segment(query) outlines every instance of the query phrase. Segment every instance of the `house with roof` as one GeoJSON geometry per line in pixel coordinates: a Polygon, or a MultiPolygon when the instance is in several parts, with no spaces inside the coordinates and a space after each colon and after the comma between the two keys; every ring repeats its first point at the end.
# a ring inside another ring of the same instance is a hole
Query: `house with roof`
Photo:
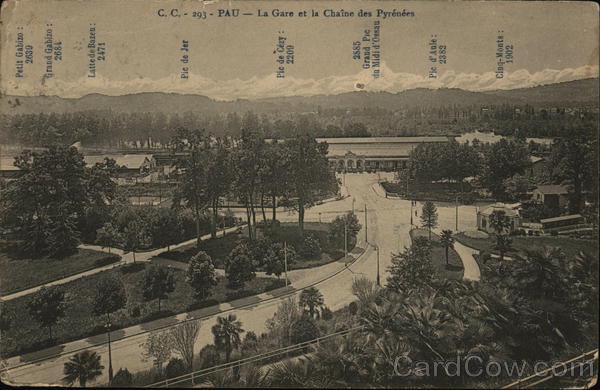
{"type": "Polygon", "coordinates": [[[477,212],[477,229],[489,233],[495,233],[495,229],[490,225],[490,218],[493,213],[498,211],[503,212],[505,216],[509,218],[509,225],[508,232],[511,232],[520,228],[522,221],[519,211],[521,205],[520,203],[508,204],[498,202],[490,205],[482,209],[477,212]]]}
{"type": "Polygon", "coordinates": [[[551,209],[560,210],[567,206],[569,198],[569,194],[568,187],[564,185],[556,185],[539,185],[533,190],[532,195],[532,201],[536,203],[543,204],[551,209]]]}
{"type": "Polygon", "coordinates": [[[7,179],[14,179],[19,177],[21,173],[20,169],[14,165],[14,161],[15,161],[14,157],[0,157],[0,178],[7,179]]]}
{"type": "Polygon", "coordinates": [[[387,171],[392,171],[406,166],[411,151],[420,144],[425,143],[449,143],[452,137],[427,137],[358,137],[336,138],[317,138],[316,142],[327,142],[328,146],[328,152],[327,156],[331,167],[340,172],[387,171]]]}

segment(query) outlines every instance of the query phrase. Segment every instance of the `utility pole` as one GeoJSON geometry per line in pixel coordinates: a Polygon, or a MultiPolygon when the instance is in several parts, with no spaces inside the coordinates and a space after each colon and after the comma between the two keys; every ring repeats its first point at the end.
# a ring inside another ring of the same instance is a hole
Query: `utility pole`
{"type": "Polygon", "coordinates": [[[106,326],[107,330],[108,340],[109,363],[109,384],[112,382],[113,378],[112,358],[111,349],[111,340],[110,331],[111,323],[107,322],[106,326]]]}
{"type": "Polygon", "coordinates": [[[346,262],[347,256],[347,215],[344,219],[344,254],[345,252],[344,262],[346,262]]]}
{"type": "Polygon", "coordinates": [[[365,241],[368,245],[368,230],[367,207],[366,202],[365,204],[365,241]]]}
{"type": "Polygon", "coordinates": [[[284,242],[284,263],[285,271],[286,287],[288,286],[289,282],[287,270],[288,270],[287,259],[287,244],[288,243],[284,242]]]}
{"type": "Polygon", "coordinates": [[[410,218],[410,222],[412,228],[413,225],[413,205],[414,201],[412,199],[411,201],[410,218]]]}
{"type": "Polygon", "coordinates": [[[456,199],[455,218],[455,231],[458,232],[458,195],[456,195],[456,199]]]}
{"type": "Polygon", "coordinates": [[[377,285],[380,286],[381,286],[380,279],[380,261],[379,250],[379,246],[376,246],[377,256],[377,279],[376,277],[377,285]]]}
{"type": "Polygon", "coordinates": [[[355,198],[353,198],[352,201],[352,214],[355,214],[355,198]]]}

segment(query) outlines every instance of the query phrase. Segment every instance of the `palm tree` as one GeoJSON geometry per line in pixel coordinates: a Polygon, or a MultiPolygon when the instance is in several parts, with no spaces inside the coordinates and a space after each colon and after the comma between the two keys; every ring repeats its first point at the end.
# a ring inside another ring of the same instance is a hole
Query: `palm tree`
{"type": "Polygon", "coordinates": [[[95,352],[85,350],[72,356],[68,362],[64,363],[64,373],[63,382],[69,385],[71,385],[77,381],[79,381],[79,387],[85,387],[87,382],[93,380],[102,374],[104,367],[100,363],[101,357],[95,352]]]}
{"type": "Polygon", "coordinates": [[[230,362],[230,357],[233,350],[238,348],[241,344],[240,334],[245,331],[241,328],[242,324],[234,314],[230,314],[226,317],[217,317],[217,323],[212,328],[212,332],[214,336],[214,344],[219,349],[224,350],[226,357],[226,362],[230,362]]]}
{"type": "Polygon", "coordinates": [[[322,295],[319,290],[314,287],[310,287],[310,288],[303,290],[300,296],[299,303],[300,307],[308,311],[311,318],[314,318],[317,313],[323,308],[324,303],[324,299],[322,295]]]}
{"type": "Polygon", "coordinates": [[[449,251],[449,248],[453,248],[454,242],[454,240],[452,234],[453,232],[450,230],[443,230],[442,233],[440,240],[441,245],[445,248],[445,252],[446,264],[448,267],[449,263],[449,259],[448,255],[449,251]]]}
{"type": "Polygon", "coordinates": [[[561,266],[564,255],[562,251],[558,248],[549,248],[545,247],[542,251],[527,251],[525,259],[518,257],[515,266],[516,266],[514,274],[515,278],[526,290],[531,292],[535,296],[540,296],[544,298],[550,298],[554,296],[558,296],[566,288],[567,284],[564,278],[565,274],[561,266]]]}

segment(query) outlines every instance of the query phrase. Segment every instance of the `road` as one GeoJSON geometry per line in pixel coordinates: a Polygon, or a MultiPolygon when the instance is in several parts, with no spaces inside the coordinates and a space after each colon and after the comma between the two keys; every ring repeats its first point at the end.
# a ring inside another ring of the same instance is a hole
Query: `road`
{"type": "MultiPolygon", "coordinates": [[[[397,252],[410,245],[409,231],[410,227],[411,205],[410,201],[395,199],[387,199],[376,191],[378,174],[347,174],[345,178],[345,189],[351,197],[338,201],[325,203],[306,210],[305,221],[329,221],[354,207],[363,227],[359,235],[359,242],[365,242],[365,203],[367,207],[368,231],[368,242],[380,248],[380,259],[381,281],[385,283],[387,273],[386,269],[391,263],[391,254],[397,252]]],[[[325,303],[332,310],[340,309],[354,300],[350,290],[354,278],[363,275],[375,280],[377,269],[377,254],[371,247],[356,262],[333,277],[317,285],[324,297],[325,303]]],[[[33,364],[10,369],[7,374],[10,381],[22,385],[45,384],[60,384],[64,362],[68,361],[69,355],[64,355],[33,364]]],[[[148,333],[112,342],[112,356],[114,373],[122,367],[132,372],[150,368],[153,363],[142,361],[140,345],[146,340],[148,333]]],[[[235,309],[229,312],[237,315],[245,330],[260,334],[266,330],[265,321],[273,316],[281,299],[275,299],[245,308],[235,309]]],[[[212,341],[211,327],[216,321],[217,314],[203,319],[199,336],[195,348],[196,352],[212,341]]],[[[455,229],[455,209],[453,205],[438,205],[440,229],[455,229]]],[[[464,206],[459,208],[460,230],[473,229],[475,225],[475,207],[464,206]]],[[[91,349],[101,355],[102,363],[105,367],[104,373],[95,383],[102,384],[108,382],[108,353],[106,344],[91,349]]],[[[278,220],[287,221],[297,220],[295,213],[285,212],[278,215],[278,220]]],[[[294,280],[292,286],[303,287],[302,280],[294,280]]],[[[418,219],[413,216],[414,222],[418,224],[418,219]]],[[[417,207],[419,214],[421,205],[417,207]]]]}

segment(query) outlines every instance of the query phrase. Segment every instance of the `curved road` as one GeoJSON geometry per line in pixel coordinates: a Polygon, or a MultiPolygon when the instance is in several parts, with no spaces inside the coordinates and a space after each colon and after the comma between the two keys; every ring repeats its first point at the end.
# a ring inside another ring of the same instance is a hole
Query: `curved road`
{"type": "MultiPolygon", "coordinates": [[[[368,243],[380,247],[380,259],[381,281],[385,283],[392,252],[397,252],[410,244],[409,236],[411,207],[409,201],[394,199],[387,199],[376,192],[373,184],[377,183],[378,174],[346,174],[345,185],[350,197],[340,201],[326,203],[307,210],[305,221],[328,221],[345,212],[351,210],[353,205],[363,227],[359,235],[359,242],[364,242],[365,236],[365,203],[368,211],[368,243]]],[[[364,275],[375,280],[377,267],[377,253],[373,250],[368,250],[356,262],[335,276],[316,285],[324,297],[325,303],[331,310],[337,310],[354,300],[350,290],[353,279],[359,275],[364,275]]],[[[23,366],[8,370],[7,375],[10,382],[22,385],[31,384],[60,384],[64,364],[71,355],[64,355],[33,364],[23,366]]],[[[123,367],[132,372],[150,368],[153,363],[143,361],[141,357],[142,349],[140,345],[146,340],[148,333],[112,342],[112,359],[114,372],[123,367]]],[[[235,309],[229,313],[235,313],[246,331],[253,331],[258,334],[266,330],[265,321],[273,316],[282,297],[245,308],[235,309]]],[[[211,330],[218,314],[203,318],[199,336],[195,348],[196,353],[205,345],[213,342],[211,330]]],[[[446,207],[438,205],[440,228],[454,228],[455,208],[451,205],[446,207]]],[[[472,229],[475,219],[475,208],[460,207],[460,229],[472,229]]],[[[89,348],[100,354],[105,367],[103,375],[95,382],[101,384],[108,382],[108,354],[106,344],[97,347],[89,348]]],[[[278,219],[288,221],[294,220],[298,217],[293,213],[279,212],[278,219]]],[[[292,286],[302,286],[307,284],[300,281],[293,281],[292,286]]],[[[315,280],[327,275],[311,275],[315,280]]],[[[414,218],[414,222],[418,224],[418,218],[414,218]]]]}

